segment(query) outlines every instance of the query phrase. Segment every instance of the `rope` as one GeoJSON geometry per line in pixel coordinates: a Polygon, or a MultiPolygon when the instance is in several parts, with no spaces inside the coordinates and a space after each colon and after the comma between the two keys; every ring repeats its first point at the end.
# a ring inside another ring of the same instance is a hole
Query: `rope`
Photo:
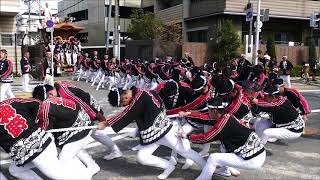
{"type": "MultiPolygon", "coordinates": [[[[48,130],[45,132],[50,133],[55,133],[59,132],[72,131],[84,130],[93,129],[97,129],[97,125],[93,125],[93,126],[75,127],[66,128],[54,129],[48,130]]],[[[169,115],[166,117],[170,118],[174,118],[179,116],[179,114],[172,114],[174,115],[169,115]]]]}

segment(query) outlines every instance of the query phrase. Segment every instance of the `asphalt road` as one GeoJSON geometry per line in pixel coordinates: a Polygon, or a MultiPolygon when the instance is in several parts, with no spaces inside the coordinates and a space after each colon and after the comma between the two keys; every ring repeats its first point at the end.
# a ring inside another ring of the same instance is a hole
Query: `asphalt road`
{"type": "MultiPolygon", "coordinates": [[[[309,119],[306,126],[315,129],[317,133],[311,136],[304,136],[296,140],[290,141],[286,141],[282,140],[276,143],[269,143],[265,146],[270,152],[262,169],[253,171],[241,170],[241,177],[229,177],[227,178],[215,175],[214,174],[213,179],[243,179],[247,180],[264,179],[320,179],[320,111],[320,92],[319,88],[313,88],[313,92],[302,92],[303,96],[307,99],[310,107],[314,112],[309,115],[309,119]]],[[[94,158],[101,168],[101,171],[92,178],[95,179],[113,179],[117,180],[121,179],[132,180],[155,179],[163,171],[158,168],[143,166],[137,163],[135,156],[136,152],[131,150],[132,147],[138,144],[138,139],[126,138],[115,141],[125,155],[118,159],[107,161],[101,158],[110,151],[101,145],[94,146],[88,149],[89,152],[94,158]]],[[[96,90],[88,84],[81,82],[76,84],[82,88],[92,93],[102,105],[106,114],[113,114],[117,112],[117,109],[110,107],[107,101],[107,90],[94,91],[96,90]]],[[[168,179],[195,179],[201,172],[194,166],[189,170],[182,170],[181,168],[184,162],[184,158],[179,158],[179,161],[174,172],[170,175],[168,179]]],[[[160,147],[154,154],[165,157],[169,156],[171,151],[165,147],[160,147]]],[[[1,171],[10,179],[15,179],[10,176],[7,169],[8,164],[2,164],[1,171]]],[[[219,152],[219,143],[214,142],[211,146],[210,153],[219,152]]],[[[195,145],[195,150],[200,151],[202,146],[195,145]]],[[[132,123],[129,127],[136,127],[132,123]]],[[[118,135],[112,135],[113,138],[118,135]]]]}

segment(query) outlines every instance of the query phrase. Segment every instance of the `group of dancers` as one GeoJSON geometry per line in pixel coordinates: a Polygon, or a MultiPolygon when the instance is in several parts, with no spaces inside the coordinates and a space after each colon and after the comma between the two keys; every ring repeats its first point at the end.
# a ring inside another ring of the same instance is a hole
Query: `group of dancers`
{"type": "Polygon", "coordinates": [[[187,59],[166,61],[158,59],[148,62],[124,60],[119,62],[115,59],[108,60],[107,55],[103,61],[97,58],[89,59],[87,54],[82,61],[77,62],[80,72],[76,80],[81,80],[86,74],[86,81],[93,85],[98,84],[97,89],[108,86],[109,91],[108,100],[113,107],[124,107],[117,115],[107,118],[96,100],[88,93],[68,82],[57,82],[52,85],[40,85],[35,88],[31,99],[20,99],[16,98],[5,100],[0,103],[1,116],[0,121],[0,146],[9,153],[14,162],[10,166],[9,171],[12,175],[21,179],[41,179],[31,168],[36,167],[49,178],[56,179],[90,179],[101,170],[99,166],[83,148],[88,144],[91,137],[111,149],[111,153],[106,155],[104,159],[109,160],[122,156],[122,152],[116,144],[104,133],[103,129],[109,126],[117,133],[131,123],[135,123],[138,128],[130,136],[139,138],[141,144],[133,148],[137,151],[137,161],[141,164],[161,168],[165,170],[156,178],[165,180],[174,170],[177,163],[177,153],[186,159],[183,169],[188,169],[195,163],[200,171],[197,180],[211,179],[213,174],[225,176],[240,176],[240,169],[258,169],[262,167],[266,158],[265,144],[269,141],[275,141],[281,139],[295,139],[301,136],[307,120],[307,115],[310,111],[307,102],[297,90],[285,87],[284,81],[274,73],[266,74],[262,65],[253,65],[242,57],[232,59],[226,66],[219,67],[216,63],[196,67],[187,59]],[[172,151],[171,156],[167,159],[153,155],[154,151],[161,145],[169,147],[172,151]],[[97,129],[83,129],[50,133],[50,129],[85,127],[91,125],[94,121],[98,121],[97,129]],[[209,144],[213,141],[220,141],[220,152],[211,153],[209,144]],[[192,144],[203,144],[201,152],[197,152],[192,149],[192,144]]]}

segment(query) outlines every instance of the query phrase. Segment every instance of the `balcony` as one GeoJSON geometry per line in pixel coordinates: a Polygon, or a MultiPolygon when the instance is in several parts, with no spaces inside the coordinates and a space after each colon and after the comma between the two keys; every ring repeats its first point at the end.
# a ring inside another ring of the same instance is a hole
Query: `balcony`
{"type": "Polygon", "coordinates": [[[182,22],[183,18],[183,4],[180,4],[169,8],[157,11],[155,13],[156,18],[160,19],[162,22],[167,23],[173,21],[178,22],[182,22]]]}

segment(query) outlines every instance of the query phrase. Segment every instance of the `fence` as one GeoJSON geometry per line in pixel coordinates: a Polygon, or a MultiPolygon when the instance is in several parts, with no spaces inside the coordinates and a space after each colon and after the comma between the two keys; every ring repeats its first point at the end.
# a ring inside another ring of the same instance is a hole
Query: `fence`
{"type": "MultiPolygon", "coordinates": [[[[307,62],[309,59],[309,47],[307,46],[291,46],[279,45],[275,45],[276,55],[278,62],[280,62],[282,57],[283,56],[287,56],[290,61],[295,65],[298,64],[302,64],[302,62],[307,62]]],[[[203,65],[208,59],[208,52],[209,50],[207,46],[207,43],[203,43],[185,42],[182,47],[182,52],[190,52],[191,56],[194,61],[196,65],[203,65]]],[[[264,53],[266,50],[266,46],[264,45],[260,45],[259,49],[264,53]]],[[[316,50],[318,57],[319,59],[320,57],[320,50],[317,46],[316,50]]]]}

